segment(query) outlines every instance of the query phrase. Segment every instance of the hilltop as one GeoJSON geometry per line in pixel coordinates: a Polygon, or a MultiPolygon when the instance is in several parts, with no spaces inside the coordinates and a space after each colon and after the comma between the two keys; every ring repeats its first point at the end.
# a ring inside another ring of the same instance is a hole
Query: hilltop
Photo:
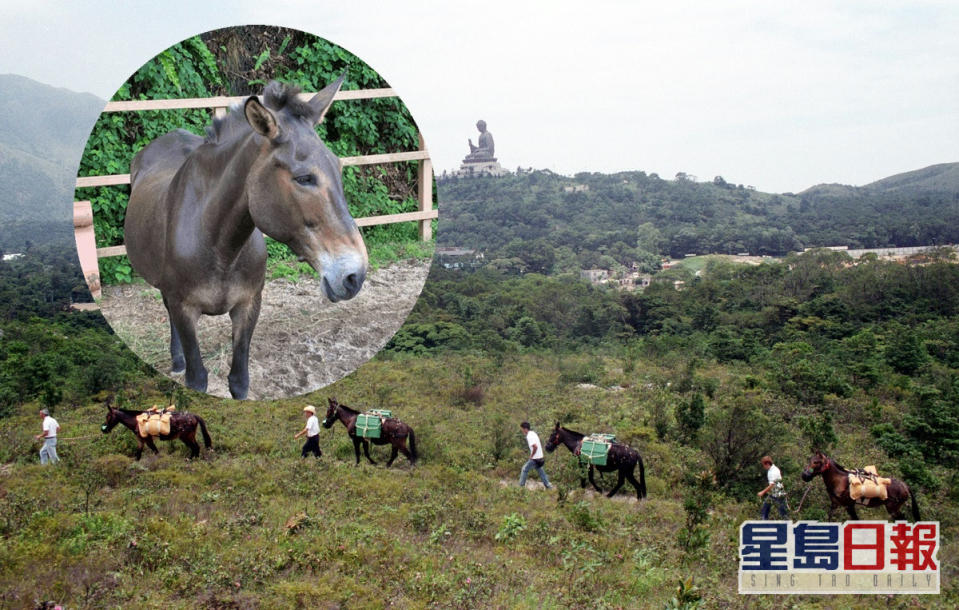
{"type": "Polygon", "coordinates": [[[581,173],[571,177],[535,170],[498,178],[442,179],[439,184],[442,209],[439,228],[441,243],[478,249],[501,269],[552,273],[638,264],[647,271],[654,270],[661,256],[680,258],[689,254],[741,254],[782,256],[808,247],[845,245],[854,248],[902,247],[959,242],[959,165],[952,162],[890,177],[865,186],[818,185],[800,193],[766,193],[726,182],[720,175],[708,182],[697,182],[682,174],[670,181],[641,171],[611,174],[581,173]]]}

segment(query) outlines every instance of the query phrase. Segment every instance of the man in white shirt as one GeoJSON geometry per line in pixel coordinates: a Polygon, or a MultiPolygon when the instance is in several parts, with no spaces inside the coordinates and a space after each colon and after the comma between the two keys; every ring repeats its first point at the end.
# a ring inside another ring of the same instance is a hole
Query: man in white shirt
{"type": "Polygon", "coordinates": [[[769,456],[764,456],[761,460],[762,467],[767,470],[767,477],[768,485],[757,494],[761,498],[768,493],[768,497],[763,503],[761,511],[761,519],[768,520],[771,507],[769,500],[770,499],[775,503],[779,512],[781,519],[787,519],[786,494],[782,482],[782,476],[779,468],[773,464],[773,459],[769,456]]]}
{"type": "Polygon", "coordinates": [[[528,460],[522,469],[519,483],[520,487],[525,487],[528,474],[531,469],[535,468],[541,480],[546,488],[550,489],[551,485],[545,472],[542,467],[545,462],[541,441],[537,433],[530,429],[530,424],[524,421],[520,425],[529,447],[530,455],[528,460]]]}
{"type": "Polygon", "coordinates": [[[319,447],[319,435],[320,427],[318,419],[315,414],[315,407],[308,405],[302,410],[307,417],[306,425],[303,430],[294,435],[294,440],[305,434],[307,437],[307,442],[302,446],[301,457],[306,457],[308,453],[313,453],[316,458],[320,457],[322,453],[319,447]]]}
{"type": "Polygon", "coordinates": [[[40,410],[39,414],[43,418],[42,425],[42,433],[34,437],[38,440],[43,440],[43,445],[39,451],[41,464],[53,463],[57,463],[59,459],[56,452],[57,436],[59,428],[60,427],[57,421],[49,415],[49,410],[45,408],[40,410]]]}

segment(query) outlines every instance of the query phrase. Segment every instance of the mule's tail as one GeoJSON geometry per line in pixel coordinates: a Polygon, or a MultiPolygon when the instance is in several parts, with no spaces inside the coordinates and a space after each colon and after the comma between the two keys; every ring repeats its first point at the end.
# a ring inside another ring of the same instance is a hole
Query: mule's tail
{"type": "Polygon", "coordinates": [[[645,472],[643,460],[640,455],[638,462],[639,467],[640,471],[640,487],[639,491],[641,499],[647,497],[647,491],[645,479],[645,472]]]}
{"type": "Polygon", "coordinates": [[[195,416],[200,426],[205,446],[208,449],[212,447],[212,440],[208,432],[203,419],[199,416],[195,416]]]}
{"type": "Polygon", "coordinates": [[[920,515],[915,492],[910,487],[909,491],[911,503],[911,508],[913,517],[915,522],[921,521],[920,515]]]}
{"type": "Polygon", "coordinates": [[[415,436],[414,430],[410,429],[409,439],[410,445],[410,451],[412,458],[413,464],[419,458],[418,454],[416,449],[415,436]]]}

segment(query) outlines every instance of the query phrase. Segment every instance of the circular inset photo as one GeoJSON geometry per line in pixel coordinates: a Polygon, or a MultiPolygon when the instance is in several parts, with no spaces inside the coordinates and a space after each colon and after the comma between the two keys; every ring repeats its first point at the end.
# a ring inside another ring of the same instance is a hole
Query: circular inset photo
{"type": "Polygon", "coordinates": [[[103,314],[118,336],[146,362],[192,389],[235,399],[274,399],[307,393],[340,379],[373,356],[397,332],[422,289],[433,254],[436,212],[433,170],[426,146],[408,110],[383,78],[349,51],[312,34],[280,27],[246,26],[216,30],[179,42],[148,61],[120,87],[99,118],[87,142],[77,182],[75,222],[78,251],[84,273],[103,314]]]}

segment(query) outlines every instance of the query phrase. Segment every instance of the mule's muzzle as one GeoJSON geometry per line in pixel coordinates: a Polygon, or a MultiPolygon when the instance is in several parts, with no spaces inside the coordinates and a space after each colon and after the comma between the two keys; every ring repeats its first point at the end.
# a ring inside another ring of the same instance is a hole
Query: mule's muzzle
{"type": "Polygon", "coordinates": [[[809,482],[814,478],[815,474],[811,469],[806,469],[801,474],[801,479],[805,482],[809,482]]]}
{"type": "Polygon", "coordinates": [[[362,288],[366,275],[366,266],[365,261],[350,261],[342,262],[338,261],[330,268],[323,271],[323,285],[324,291],[332,303],[353,298],[362,288]]]}
{"type": "Polygon", "coordinates": [[[106,424],[102,424],[104,425],[101,425],[101,430],[104,434],[105,433],[109,432],[109,429],[107,425],[106,424]]]}

